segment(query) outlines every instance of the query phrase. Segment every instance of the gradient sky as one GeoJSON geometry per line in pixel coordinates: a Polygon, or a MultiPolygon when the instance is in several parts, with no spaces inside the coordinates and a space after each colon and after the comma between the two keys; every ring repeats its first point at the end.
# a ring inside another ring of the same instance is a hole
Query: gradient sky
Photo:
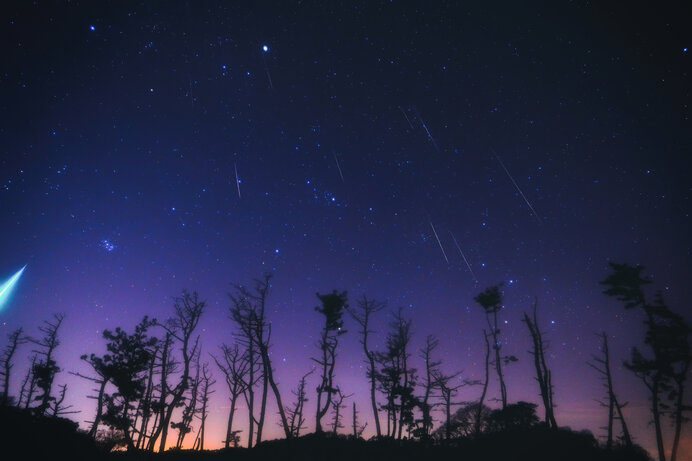
{"type": "MultiPolygon", "coordinates": [[[[530,335],[520,318],[538,296],[540,321],[550,345],[558,423],[602,435],[608,415],[594,400],[604,395],[596,374],[585,364],[598,350],[597,331],[609,332],[617,392],[625,402],[636,441],[651,448],[644,386],[619,365],[643,338],[642,318],[601,294],[598,282],[608,274],[608,260],[643,264],[672,307],[692,321],[686,301],[690,299],[690,96],[691,34],[681,10],[603,7],[586,2],[554,2],[528,7],[512,2],[343,2],[102,2],[14,1],[1,7],[0,140],[0,279],[5,280],[28,263],[10,303],[0,310],[1,338],[21,326],[32,336],[54,312],[65,312],[57,384],[68,383],[68,401],[83,412],[72,416],[83,424],[95,415],[94,401],[85,399],[92,385],[67,374],[88,371],[78,356],[103,350],[102,330],[135,325],[146,314],[163,320],[173,314],[173,298],[185,289],[198,291],[209,306],[199,328],[205,355],[234,340],[227,295],[233,283],[246,283],[268,271],[274,275],[270,298],[274,365],[284,400],[311,365],[320,326],[315,293],[347,289],[352,304],[365,293],[413,319],[414,356],[429,333],[441,339],[438,355],[447,371],[463,370],[464,379],[482,376],[484,314],[472,298],[486,287],[504,281],[503,350],[521,359],[506,370],[509,401],[540,401],[529,354],[530,335]],[[471,274],[453,239],[469,261],[471,274]]],[[[349,318],[336,369],[338,384],[355,399],[372,435],[364,366],[355,326],[349,318]]],[[[228,409],[222,376],[217,370],[206,447],[220,447],[228,409]]],[[[382,347],[390,315],[383,312],[376,319],[375,347],[382,347]]],[[[31,348],[21,348],[12,386],[17,390],[31,348]]],[[[314,429],[314,374],[307,410],[309,432],[314,429]]],[[[464,388],[458,400],[478,399],[479,388],[464,388]]],[[[264,438],[282,435],[273,420],[264,438]]],[[[490,396],[498,396],[497,382],[491,381],[490,396]]]]}

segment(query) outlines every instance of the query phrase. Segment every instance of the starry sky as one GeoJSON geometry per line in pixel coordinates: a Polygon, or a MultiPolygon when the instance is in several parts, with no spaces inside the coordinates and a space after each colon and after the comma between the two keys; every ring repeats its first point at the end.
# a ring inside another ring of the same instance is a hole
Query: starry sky
{"type": "MultiPolygon", "coordinates": [[[[506,370],[509,401],[540,400],[528,351],[530,338],[521,317],[538,297],[540,321],[550,345],[548,360],[553,370],[558,423],[602,435],[607,414],[594,400],[604,395],[597,376],[586,364],[600,343],[594,332],[609,332],[618,398],[626,401],[636,441],[651,448],[643,385],[619,365],[643,338],[642,318],[602,294],[598,282],[608,274],[608,261],[643,264],[675,311],[685,313],[690,296],[690,78],[692,38],[681,7],[601,6],[586,2],[401,2],[110,2],[14,1],[2,4],[0,88],[0,279],[5,280],[28,263],[10,302],[0,310],[1,339],[20,325],[31,335],[56,312],[66,313],[58,355],[58,384],[69,383],[67,400],[82,412],[71,417],[84,425],[94,416],[93,401],[84,398],[92,386],[67,372],[89,372],[78,356],[103,350],[102,330],[133,327],[145,314],[162,320],[173,315],[173,299],[184,289],[197,291],[209,304],[199,328],[206,361],[222,342],[233,342],[228,295],[234,283],[247,284],[267,271],[273,274],[269,316],[273,326],[272,358],[284,400],[311,366],[321,323],[315,293],[347,289],[352,306],[364,294],[403,311],[413,322],[414,367],[423,368],[417,352],[428,334],[436,334],[444,369],[474,380],[482,375],[484,313],[472,298],[486,287],[504,281],[503,350],[520,358],[506,370]]],[[[369,435],[373,434],[363,359],[354,322],[347,318],[336,369],[336,381],[358,404],[369,435]]],[[[229,403],[218,370],[206,446],[221,446],[229,403]]],[[[382,311],[375,319],[374,347],[382,349],[390,314],[382,311]]],[[[24,346],[13,383],[17,389],[30,349],[24,346]]],[[[314,395],[308,395],[308,431],[314,430],[314,395]]],[[[477,400],[479,388],[464,388],[458,400],[477,400]]],[[[272,421],[264,438],[282,436],[272,421]]],[[[491,380],[490,396],[499,395],[497,383],[491,380]]]]}

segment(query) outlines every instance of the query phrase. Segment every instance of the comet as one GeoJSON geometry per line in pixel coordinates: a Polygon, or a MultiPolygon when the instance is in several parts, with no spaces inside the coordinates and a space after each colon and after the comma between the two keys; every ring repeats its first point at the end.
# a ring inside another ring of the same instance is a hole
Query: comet
{"type": "Polygon", "coordinates": [[[15,286],[25,270],[28,265],[25,265],[11,277],[5,282],[0,285],[0,310],[9,300],[12,291],[15,286]]]}

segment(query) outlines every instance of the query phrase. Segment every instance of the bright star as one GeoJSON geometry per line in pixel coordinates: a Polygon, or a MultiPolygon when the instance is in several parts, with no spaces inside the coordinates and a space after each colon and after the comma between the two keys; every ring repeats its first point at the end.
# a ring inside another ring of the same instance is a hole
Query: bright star
{"type": "Polygon", "coordinates": [[[266,45],[264,45],[263,44],[262,49],[264,52],[268,52],[269,51],[269,47],[266,45]]]}

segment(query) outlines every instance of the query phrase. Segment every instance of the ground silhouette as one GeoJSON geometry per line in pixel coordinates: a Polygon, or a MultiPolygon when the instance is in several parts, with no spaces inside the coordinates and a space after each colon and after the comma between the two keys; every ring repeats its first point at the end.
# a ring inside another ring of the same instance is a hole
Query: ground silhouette
{"type": "Polygon", "coordinates": [[[514,460],[549,461],[555,460],[570,461],[592,460],[597,461],[643,461],[651,459],[641,447],[630,449],[616,447],[608,451],[588,432],[575,432],[568,429],[552,430],[541,425],[480,435],[473,438],[461,438],[443,442],[384,439],[368,441],[329,434],[311,434],[295,439],[283,439],[263,442],[252,449],[240,448],[201,451],[183,450],[170,450],[163,453],[133,452],[107,452],[86,434],[79,430],[76,423],[62,418],[39,416],[30,411],[9,406],[0,406],[0,445],[3,459],[54,459],[132,461],[149,460],[237,460],[242,461],[289,460],[313,461],[324,460],[337,461],[356,460],[360,461],[457,460],[473,461],[514,460]]]}

